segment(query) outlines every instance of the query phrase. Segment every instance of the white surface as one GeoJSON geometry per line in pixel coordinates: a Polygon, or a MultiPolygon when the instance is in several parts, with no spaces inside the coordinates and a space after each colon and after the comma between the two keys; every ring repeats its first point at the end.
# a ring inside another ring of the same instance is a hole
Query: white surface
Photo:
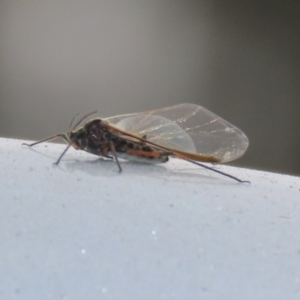
{"type": "Polygon", "coordinates": [[[300,299],[300,178],[223,166],[218,168],[242,179],[251,181],[251,185],[236,183],[230,179],[175,159],[166,164],[157,166],[123,163],[123,173],[119,174],[115,162],[98,160],[95,156],[70,149],[58,167],[51,166],[65,146],[54,144],[42,144],[32,149],[22,146],[19,140],[0,139],[1,180],[0,241],[0,299],[128,299],[132,300],[149,299],[300,299]]]}

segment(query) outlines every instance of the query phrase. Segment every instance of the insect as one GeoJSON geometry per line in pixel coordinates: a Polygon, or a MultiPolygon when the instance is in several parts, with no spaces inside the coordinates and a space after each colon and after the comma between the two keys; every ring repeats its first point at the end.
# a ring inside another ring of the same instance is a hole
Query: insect
{"type": "Polygon", "coordinates": [[[203,164],[199,162],[218,163],[227,162],[238,158],[243,155],[249,144],[248,139],[243,132],[231,124],[204,108],[194,104],[179,104],[174,106],[137,113],[120,115],[102,119],[96,118],[89,120],[80,128],[80,124],[97,111],[86,114],[73,125],[75,120],[78,115],[74,117],[66,133],[60,133],[30,144],[24,144],[30,147],[58,137],[62,138],[69,144],[54,164],[58,164],[67,151],[71,146],[78,150],[83,150],[90,153],[108,158],[115,159],[120,172],[122,171],[119,158],[133,161],[151,163],[163,163],[168,161],[169,157],[176,157],[223,175],[239,182],[246,182],[238,178],[203,164]]]}

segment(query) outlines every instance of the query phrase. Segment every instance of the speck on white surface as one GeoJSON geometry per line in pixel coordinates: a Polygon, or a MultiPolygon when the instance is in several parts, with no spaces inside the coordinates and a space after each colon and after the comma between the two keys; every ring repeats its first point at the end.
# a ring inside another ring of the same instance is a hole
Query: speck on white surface
{"type": "Polygon", "coordinates": [[[80,151],[69,150],[59,166],[51,166],[65,146],[56,144],[41,144],[33,149],[21,146],[22,140],[0,139],[1,182],[0,239],[0,299],[120,299],[125,300],[156,299],[239,299],[300,299],[300,177],[295,177],[223,166],[216,167],[242,179],[251,181],[250,185],[236,183],[230,179],[175,159],[163,165],[145,165],[122,162],[123,173],[119,174],[114,162],[101,159],[80,151]]]}

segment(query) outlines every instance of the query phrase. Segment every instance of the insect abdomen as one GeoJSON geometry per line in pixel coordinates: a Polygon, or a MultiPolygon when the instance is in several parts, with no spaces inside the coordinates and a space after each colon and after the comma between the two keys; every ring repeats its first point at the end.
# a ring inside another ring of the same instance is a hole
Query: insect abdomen
{"type": "Polygon", "coordinates": [[[168,161],[168,155],[160,154],[162,155],[151,155],[151,152],[148,153],[148,155],[143,155],[139,152],[133,153],[135,152],[125,152],[121,153],[117,153],[117,156],[120,158],[130,161],[138,162],[143,163],[150,163],[155,164],[164,163],[168,161]]]}

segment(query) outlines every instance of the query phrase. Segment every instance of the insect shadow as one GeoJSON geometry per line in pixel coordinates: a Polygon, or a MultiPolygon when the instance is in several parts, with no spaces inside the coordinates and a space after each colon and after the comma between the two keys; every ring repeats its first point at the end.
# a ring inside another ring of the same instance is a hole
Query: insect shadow
{"type": "Polygon", "coordinates": [[[65,160],[64,165],[68,170],[73,171],[82,171],[94,176],[100,176],[121,177],[135,174],[136,175],[140,175],[142,174],[151,176],[155,173],[155,177],[159,172],[163,173],[167,172],[167,169],[161,166],[138,163],[129,162],[125,161],[121,161],[122,166],[124,169],[122,173],[119,173],[116,167],[116,165],[113,159],[101,158],[96,158],[98,159],[80,160],[78,159],[66,161],[65,160]]]}
{"type": "MultiPolygon", "coordinates": [[[[159,178],[165,181],[182,182],[211,184],[215,185],[217,179],[218,185],[236,185],[236,182],[226,181],[216,176],[212,176],[208,172],[206,176],[206,170],[203,170],[204,173],[200,174],[198,168],[191,168],[187,167],[183,168],[176,168],[176,164],[171,167],[167,165],[151,164],[136,162],[130,162],[123,159],[121,162],[124,169],[122,173],[117,172],[115,160],[102,157],[94,159],[93,156],[85,157],[81,159],[76,158],[72,157],[73,158],[66,158],[63,160],[61,165],[55,165],[52,167],[61,171],[78,171],[86,173],[93,176],[103,177],[135,176],[133,177],[141,176],[155,178],[159,178]]],[[[57,155],[47,154],[45,152],[39,151],[42,148],[30,148],[30,150],[38,154],[53,160],[57,159],[57,155]]],[[[82,155],[82,152],[77,152],[73,155],[82,155]]]]}
{"type": "Polygon", "coordinates": [[[186,182],[198,184],[202,183],[215,185],[217,180],[218,185],[236,185],[236,183],[230,181],[226,182],[221,178],[215,177],[208,174],[199,174],[199,170],[195,168],[186,168],[182,169],[171,168],[165,165],[155,165],[144,163],[122,161],[123,172],[121,173],[117,172],[116,166],[114,161],[106,158],[96,158],[98,159],[86,160],[73,159],[64,162],[63,167],[64,168],[57,166],[62,169],[67,169],[72,172],[77,171],[83,172],[93,176],[99,177],[122,178],[123,176],[136,177],[146,177],[160,179],[163,181],[174,182],[186,182]]]}

